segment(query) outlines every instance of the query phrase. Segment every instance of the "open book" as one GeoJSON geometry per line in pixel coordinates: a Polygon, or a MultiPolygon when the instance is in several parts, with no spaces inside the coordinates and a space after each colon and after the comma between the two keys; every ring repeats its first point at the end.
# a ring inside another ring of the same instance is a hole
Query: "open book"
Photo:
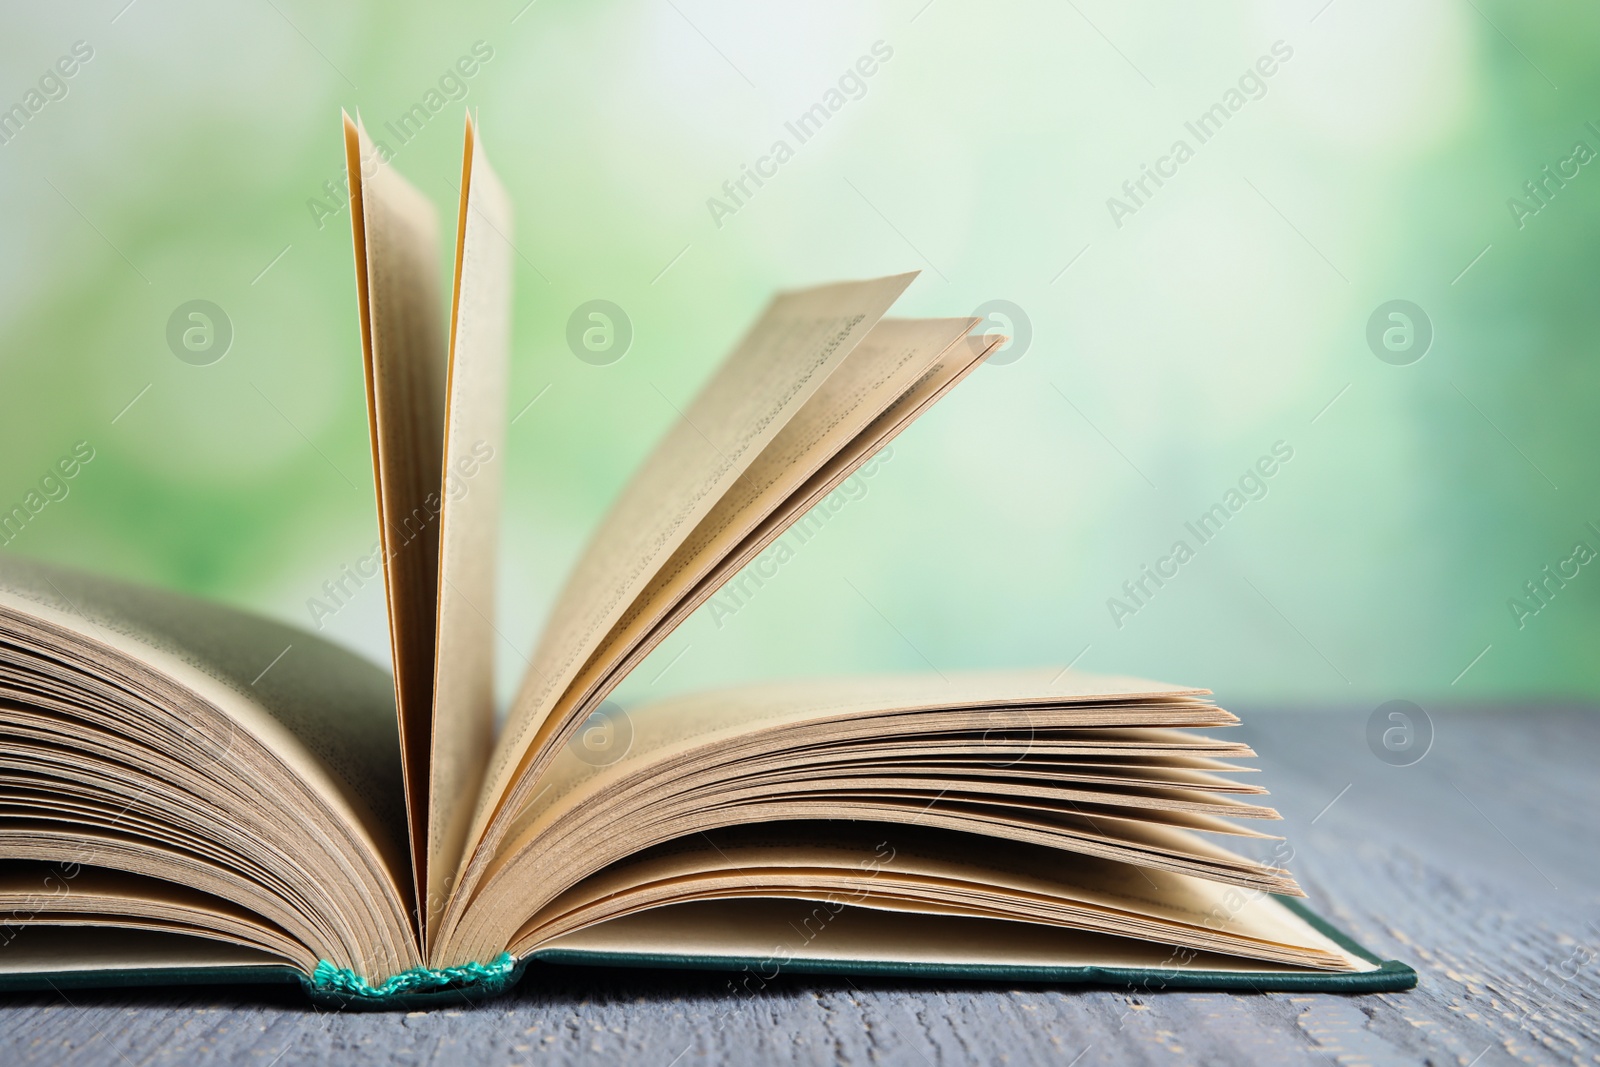
{"type": "Polygon", "coordinates": [[[913,274],[787,292],[774,298],[639,469],[596,530],[554,606],[506,720],[497,729],[491,680],[500,457],[504,446],[513,252],[511,208],[468,119],[448,305],[436,286],[436,214],[347,116],[344,137],[393,675],[310,634],[220,606],[7,557],[0,570],[0,988],[296,978],[338,1003],[393,1005],[504,989],[530,961],[727,967],[745,990],[785,969],[1270,989],[1396,989],[1415,982],[1409,968],[1379,961],[1294,903],[1301,891],[1253,826],[1276,816],[1238,776],[1248,747],[1191,732],[1236,723],[1201,690],[1057,669],[791,681],[688,696],[621,712],[605,698],[677,625],[981,362],[1002,339],[973,332],[978,320],[885,318],[913,274]]]}

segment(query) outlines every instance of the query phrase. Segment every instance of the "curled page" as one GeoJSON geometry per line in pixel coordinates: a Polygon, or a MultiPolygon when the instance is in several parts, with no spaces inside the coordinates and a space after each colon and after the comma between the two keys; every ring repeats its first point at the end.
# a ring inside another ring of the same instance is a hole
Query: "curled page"
{"type": "Polygon", "coordinates": [[[345,115],[345,135],[369,419],[411,848],[419,901],[425,892],[428,779],[438,577],[445,359],[437,276],[437,219],[432,205],[387,164],[359,124],[345,115]]]}
{"type": "Polygon", "coordinates": [[[450,890],[493,741],[494,588],[505,435],[505,392],[508,375],[512,286],[511,206],[505,190],[485,158],[474,122],[469,117],[465,135],[448,374],[448,402],[444,444],[437,625],[428,803],[428,841],[425,880],[424,934],[432,927],[450,890]]]}

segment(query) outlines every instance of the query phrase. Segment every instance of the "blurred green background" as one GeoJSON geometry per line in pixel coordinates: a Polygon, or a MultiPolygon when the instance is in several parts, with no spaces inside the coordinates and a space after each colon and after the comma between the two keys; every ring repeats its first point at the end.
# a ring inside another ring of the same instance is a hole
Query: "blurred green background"
{"type": "MultiPolygon", "coordinates": [[[[376,540],[347,211],[323,183],[343,181],[339,108],[359,109],[405,175],[441,205],[449,245],[464,107],[478,108],[486,145],[517,206],[517,300],[499,629],[502,693],[510,689],[568,566],[630,471],[687,401],[774,289],[921,268],[900,313],[959,316],[998,299],[1022,309],[1031,342],[978,373],[903,437],[832,521],[735,615],[694,617],[627,683],[628,699],[729,680],[828,671],[1064,663],[1206,685],[1224,699],[1287,704],[1578,695],[1600,691],[1600,568],[1583,567],[1535,602],[1523,587],[1600,541],[1595,454],[1600,173],[1575,146],[1600,152],[1600,13],[1591,5],[1348,0],[1214,5],[966,3],[956,0],[743,6],[692,0],[329,5],[277,0],[232,5],[115,0],[85,5],[9,5],[0,42],[0,108],[16,105],[0,154],[0,508],[21,501],[80,440],[95,456],[6,548],[247,606],[310,627],[307,601],[376,540]],[[608,367],[581,363],[564,343],[568,314],[595,297],[624,307],[636,334],[626,357],[608,367]],[[201,367],[176,359],[165,336],[173,309],[198,298],[222,307],[235,335],[224,359],[201,367]],[[1366,335],[1374,310],[1397,298],[1420,306],[1434,334],[1427,350],[1378,358],[1366,335]],[[1185,530],[1281,441],[1293,453],[1206,545],[1185,530]],[[804,145],[784,130],[878,44],[893,53],[804,145]],[[783,137],[795,155],[733,214],[715,218],[707,202],[783,137]],[[1183,538],[1196,553],[1139,604],[1123,591],[1183,538]],[[433,90],[442,106],[404,145],[383,130],[433,90]],[[1188,127],[1219,102],[1225,116],[1203,141],[1188,127]],[[474,76],[440,80],[478,47],[474,76]],[[1181,138],[1193,157],[1163,163],[1181,138]]],[[[382,598],[372,585],[324,623],[325,634],[386,658],[382,598]]]]}

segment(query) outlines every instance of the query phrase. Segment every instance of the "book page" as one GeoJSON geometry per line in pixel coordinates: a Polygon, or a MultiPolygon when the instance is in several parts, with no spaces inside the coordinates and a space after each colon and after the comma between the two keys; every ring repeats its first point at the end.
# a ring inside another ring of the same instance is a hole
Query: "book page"
{"type": "MultiPolygon", "coordinates": [[[[936,726],[939,740],[960,729],[979,736],[968,746],[994,762],[1018,762],[1017,753],[1045,753],[1063,730],[1077,730],[1073,744],[1081,751],[1141,753],[1157,738],[1177,745],[1207,740],[1169,731],[1171,727],[1200,728],[1234,725],[1238,719],[1213,705],[1190,699],[1195,691],[1138,679],[1045,669],[802,679],[687,694],[635,708],[627,713],[630,740],[623,758],[597,765],[564,751],[541,781],[542,788],[516,819],[499,861],[531,845],[537,836],[584,817],[607,818],[616,809],[606,801],[636,780],[671,780],[673,765],[690,761],[738,779],[795,744],[796,731],[807,730],[807,745],[826,743],[844,753],[862,752],[862,761],[899,765],[920,755],[919,735],[936,726]]],[[[815,766],[815,757],[791,759],[794,766],[815,766]]]]}
{"type": "Polygon", "coordinates": [[[34,989],[33,982],[18,980],[46,975],[65,986],[65,976],[83,976],[103,985],[189,985],[195,971],[215,971],[220,976],[232,971],[250,972],[250,981],[271,981],[271,968],[286,967],[281,957],[265,951],[207,937],[153,930],[98,926],[41,925],[29,928],[0,953],[0,988],[34,989]]]}
{"type": "MultiPolygon", "coordinates": [[[[322,943],[323,954],[370,956],[377,966],[410,966],[418,957],[412,926],[410,861],[391,679],[381,668],[314,635],[219,605],[13,558],[0,557],[0,746],[29,762],[0,793],[0,802],[54,826],[36,840],[72,863],[159,862],[166,855],[173,878],[191,886],[219,873],[193,857],[213,845],[250,858],[259,875],[231,883],[258,912],[274,899],[295,901],[280,926],[299,912],[325,930],[348,928],[340,944],[322,943]],[[181,833],[188,852],[171,847],[181,833]]],[[[27,842],[12,842],[5,853],[16,857],[27,842]]]]}
{"type": "MultiPolygon", "coordinates": [[[[885,320],[877,327],[891,343],[916,338],[918,329],[937,357],[909,387],[897,395],[880,387],[869,405],[866,393],[854,390],[854,411],[826,403],[831,388],[820,391],[796,422],[816,422],[840,428],[830,436],[829,451],[817,450],[810,462],[799,461],[763,498],[726,499],[699,527],[694,540],[680,548],[664,572],[618,626],[586,669],[593,677],[586,705],[590,708],[629,673],[682,622],[792,526],[805,523],[807,513],[979,365],[1005,339],[996,335],[966,338],[938,349],[940,322],[976,320],[885,320]],[[877,412],[874,418],[851,437],[842,429],[859,425],[845,417],[856,412],[877,412]],[[816,459],[826,457],[819,467],[811,465],[816,459]],[[885,391],[892,400],[882,407],[885,391]]],[[[790,426],[770,450],[795,458],[783,438],[804,439],[805,427],[790,426]]],[[[741,584],[760,577],[736,579],[741,584]]]]}
{"type": "Polygon", "coordinates": [[[437,920],[464,850],[466,834],[493,743],[494,713],[493,672],[496,562],[505,442],[505,390],[508,381],[512,295],[512,212],[507,193],[486,159],[474,122],[467,120],[460,192],[444,447],[436,652],[429,768],[427,863],[420,877],[425,890],[424,933],[437,920]]]}
{"type": "Polygon", "coordinates": [[[368,408],[402,759],[417,898],[426,894],[420,878],[426,865],[428,776],[437,602],[446,356],[438,287],[437,220],[433,206],[386,163],[358,122],[345,115],[345,136],[368,408]]]}
{"type": "Polygon", "coordinates": [[[1066,864],[1055,850],[1022,842],[984,838],[937,828],[834,821],[729,827],[677,839],[624,860],[587,879],[550,904],[516,939],[514,953],[525,953],[545,938],[648,906],[699,899],[778,896],[1034,922],[1328,969],[1349,969],[1361,963],[1262,892],[1246,892],[1203,878],[1080,854],[1066,864]]]}
{"type": "MultiPolygon", "coordinates": [[[[1327,970],[1366,970],[1373,965],[1349,953],[1264,893],[1244,893],[1206,879],[1080,855],[1066,865],[1053,850],[1017,842],[984,839],[980,847],[967,835],[929,828],[830,822],[737,827],[684,838],[628,859],[585,881],[547,908],[515,941],[517,954],[525,954],[552,936],[663,903],[778,897],[947,916],[1006,918],[1045,926],[1089,931],[1327,970]]],[[[819,917],[800,907],[794,920],[801,927],[819,917]]]]}
{"type": "Polygon", "coordinates": [[[882,319],[764,450],[668,560],[598,648],[562,702],[561,710],[584,715],[639,658],[630,654],[665,633],[652,633],[751,533],[852,442],[879,415],[914,388],[951,348],[968,349],[960,343],[979,319],[882,319]]]}
{"type": "Polygon", "coordinates": [[[540,789],[508,828],[501,849],[487,867],[464,919],[441,948],[447,956],[479,959],[552,895],[593,871],[672,837],[730,824],[825,818],[948,826],[996,837],[1041,842],[1068,853],[1092,854],[1290,893],[1298,891],[1285,873],[1200,839],[1187,831],[1211,831],[1245,839],[1266,837],[1216,816],[1275,817],[1270,809],[1239,802],[1240,787],[1216,774],[1189,767],[1175,779],[1164,760],[1203,753],[1244,754],[1249,750],[1176,733],[1172,729],[1228,726],[1238,720],[1192,691],[1145,681],[1046,670],[803,680],[687,695],[621,712],[609,757],[591,762],[576,744],[564,745],[539,780],[540,789]],[[1139,768],[1114,780],[1062,767],[1068,755],[1139,768]]]}
{"type": "MultiPolygon", "coordinates": [[[[0,959],[7,959],[18,945],[27,945],[41,935],[38,926],[88,924],[113,927],[128,925],[185,934],[200,934],[277,956],[309,973],[318,962],[303,945],[252,911],[177,883],[108,869],[11,859],[0,870],[0,915],[5,916],[5,926],[0,928],[0,959]]],[[[69,960],[45,965],[45,970],[70,969],[69,960]]]]}
{"type": "MultiPolygon", "coordinates": [[[[1083,967],[1144,968],[1163,976],[1198,971],[1225,971],[1267,975],[1304,972],[1304,968],[1236,956],[1176,949],[1172,945],[1031,923],[964,916],[930,908],[892,911],[842,902],[843,895],[821,901],[792,898],[721,899],[662,906],[613,919],[550,940],[532,953],[535,958],[573,964],[651,966],[653,956],[669,967],[689,958],[704,966],[742,967],[739,985],[748,994],[758,993],[777,972],[791,973],[840,964],[903,965],[918,978],[945,976],[990,977],[979,969],[1002,968],[1012,978],[1020,970],[1083,967]]],[[[1361,960],[1355,970],[1373,969],[1361,960]]]]}
{"type": "Polygon", "coordinates": [[[555,605],[497,746],[471,837],[480,841],[490,819],[532,752],[562,725],[550,716],[589,656],[664,563],[780,431],[881,318],[915,275],[907,274],[869,281],[837,284],[779,295],[647,458],[596,531],[555,605]]]}

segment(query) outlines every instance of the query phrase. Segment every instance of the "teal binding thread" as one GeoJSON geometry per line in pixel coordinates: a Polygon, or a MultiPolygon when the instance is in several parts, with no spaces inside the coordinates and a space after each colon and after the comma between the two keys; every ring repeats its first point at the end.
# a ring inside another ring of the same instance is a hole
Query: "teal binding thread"
{"type": "Polygon", "coordinates": [[[503,991],[516,978],[516,959],[509,953],[503,953],[488,964],[475,962],[438,969],[418,967],[393,975],[376,987],[351,969],[339,967],[326,960],[320,960],[311,976],[313,988],[318,992],[362,999],[379,999],[456,989],[466,989],[491,994],[503,991]]]}

